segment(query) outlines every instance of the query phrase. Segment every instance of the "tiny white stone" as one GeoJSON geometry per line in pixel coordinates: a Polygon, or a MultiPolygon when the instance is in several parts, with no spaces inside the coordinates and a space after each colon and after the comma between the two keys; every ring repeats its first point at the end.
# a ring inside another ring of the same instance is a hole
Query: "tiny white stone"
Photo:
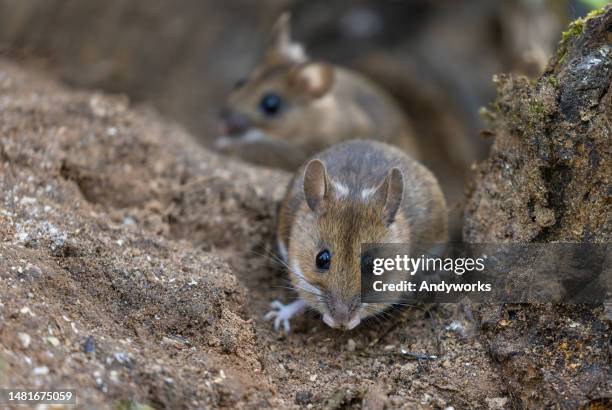
{"type": "Polygon", "coordinates": [[[35,316],[33,312],[31,311],[29,307],[25,306],[20,311],[21,314],[28,314],[33,317],[35,316]]]}
{"type": "Polygon", "coordinates": [[[117,371],[115,370],[113,370],[109,372],[109,379],[114,383],[119,383],[119,376],[117,371]]]}
{"type": "Polygon", "coordinates": [[[37,367],[33,369],[34,376],[35,375],[45,375],[49,373],[49,370],[47,366],[40,366],[42,367],[37,367]]]}
{"type": "Polygon", "coordinates": [[[60,342],[58,338],[51,336],[45,338],[45,341],[55,347],[59,346],[60,342]]]}
{"type": "Polygon", "coordinates": [[[24,348],[28,348],[31,342],[31,336],[25,333],[18,333],[18,338],[20,339],[21,343],[24,348]]]}

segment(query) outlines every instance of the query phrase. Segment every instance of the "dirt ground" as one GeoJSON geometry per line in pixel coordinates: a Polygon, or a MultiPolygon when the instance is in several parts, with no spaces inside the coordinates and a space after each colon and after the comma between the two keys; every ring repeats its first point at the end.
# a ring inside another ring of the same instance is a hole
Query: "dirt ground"
{"type": "MultiPolygon", "coordinates": [[[[416,306],[390,311],[388,317],[372,320],[347,333],[329,329],[313,313],[295,321],[290,336],[279,335],[262,319],[272,299],[293,299],[282,270],[274,261],[273,236],[275,210],[290,175],[253,167],[211,154],[192,140],[186,132],[144,108],[131,106],[125,97],[67,89],[41,73],[5,60],[0,65],[0,385],[25,388],[74,388],[81,408],[331,408],[501,408],[605,406],[611,396],[609,350],[611,313],[602,307],[506,306],[502,308],[464,305],[416,306]],[[414,354],[435,355],[436,359],[416,359],[414,354]]],[[[476,170],[477,184],[469,195],[464,234],[469,241],[505,238],[503,228],[518,226],[523,218],[509,199],[518,186],[534,194],[534,217],[514,238],[531,240],[562,240],[577,215],[595,220],[594,238],[608,240],[599,219],[606,203],[599,200],[604,185],[596,184],[587,198],[574,186],[558,196],[539,197],[538,185],[522,184],[525,175],[533,176],[542,158],[510,167],[512,153],[533,145],[516,130],[506,135],[508,124],[529,124],[526,134],[551,121],[546,106],[533,117],[522,117],[516,111],[525,104],[510,104],[512,93],[545,97],[554,81],[543,78],[539,89],[525,81],[517,88],[502,86],[493,130],[498,136],[490,158],[476,170]],[[532,222],[544,230],[532,234],[532,222]]],[[[582,98],[594,88],[575,88],[563,75],[571,79],[573,61],[579,69],[577,46],[593,51],[601,47],[612,17],[612,8],[567,39],[565,53],[549,69],[563,86],[556,91],[588,106],[586,121],[572,112],[561,122],[567,131],[578,123],[609,128],[611,70],[605,63],[597,73],[603,94],[596,105],[582,98]]],[[[593,181],[607,181],[601,167],[609,165],[609,152],[597,145],[611,134],[603,132],[592,138],[601,155],[590,175],[593,181]]],[[[559,192],[557,176],[569,169],[578,175],[583,165],[568,158],[566,165],[543,173],[551,180],[546,192],[559,192]]],[[[555,133],[540,132],[542,145],[555,133]]]]}
{"type": "Polygon", "coordinates": [[[152,112],[130,108],[125,98],[64,89],[41,75],[4,61],[0,65],[1,186],[0,333],[0,372],[2,385],[38,388],[75,388],[82,407],[146,404],[155,408],[220,407],[352,407],[367,402],[370,408],[380,408],[384,402],[394,407],[496,406],[505,402],[505,392],[476,334],[470,312],[453,305],[427,310],[421,307],[392,312],[389,318],[364,324],[356,332],[346,333],[329,329],[313,314],[297,321],[289,337],[278,336],[262,318],[272,299],[288,300],[294,297],[272,255],[274,211],[290,176],[229,161],[206,152],[178,127],[160,122],[152,112]],[[417,360],[401,351],[439,356],[435,361],[417,360]]]}

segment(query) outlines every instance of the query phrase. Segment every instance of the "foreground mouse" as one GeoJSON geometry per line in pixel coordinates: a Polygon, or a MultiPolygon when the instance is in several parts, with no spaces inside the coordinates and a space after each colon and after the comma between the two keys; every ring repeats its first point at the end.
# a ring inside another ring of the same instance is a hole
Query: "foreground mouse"
{"type": "Polygon", "coordinates": [[[378,139],[404,149],[414,157],[418,156],[417,145],[408,122],[397,105],[386,92],[357,73],[325,62],[309,60],[301,45],[292,41],[290,37],[290,16],[284,13],[275,24],[273,40],[261,62],[245,80],[237,83],[220,115],[219,137],[216,142],[217,149],[225,153],[236,156],[257,164],[294,171],[308,158],[325,148],[341,141],[356,138],[378,139]]]}
{"type": "Polygon", "coordinates": [[[276,331],[282,324],[286,332],[290,330],[289,319],[309,307],[319,312],[327,325],[338,328],[353,329],[365,318],[387,309],[391,305],[362,303],[360,299],[361,245],[365,243],[392,243],[421,244],[444,243],[447,239],[447,215],[445,201],[437,180],[426,168],[399,149],[379,142],[364,140],[353,140],[336,145],[318,154],[299,170],[290,184],[280,208],[277,234],[279,252],[288,267],[291,282],[300,298],[287,306],[278,301],[271,302],[273,310],[264,317],[268,320],[273,319],[276,331]]]}

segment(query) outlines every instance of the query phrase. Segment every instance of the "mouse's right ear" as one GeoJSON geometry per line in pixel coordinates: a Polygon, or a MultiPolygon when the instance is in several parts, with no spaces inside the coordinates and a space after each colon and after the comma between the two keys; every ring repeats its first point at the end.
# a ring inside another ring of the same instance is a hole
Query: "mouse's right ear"
{"type": "Polygon", "coordinates": [[[320,205],[324,198],[329,197],[332,193],[333,188],[328,178],[325,166],[322,161],[313,158],[307,165],[304,172],[303,189],[306,201],[309,207],[313,212],[319,209],[320,205]]]}
{"type": "Polygon", "coordinates": [[[404,184],[403,174],[399,168],[393,167],[389,172],[385,178],[376,189],[374,195],[374,199],[381,208],[381,212],[383,221],[389,227],[394,221],[401,204],[403,198],[404,184]]]}
{"type": "Polygon", "coordinates": [[[291,16],[289,12],[284,12],[277,20],[273,27],[271,40],[267,50],[268,58],[275,59],[279,58],[294,63],[302,63],[306,61],[307,57],[303,47],[301,44],[292,41],[291,36],[291,16]]]}
{"type": "Polygon", "coordinates": [[[312,99],[321,98],[330,91],[334,82],[334,70],[330,64],[323,62],[309,62],[293,68],[290,73],[288,81],[291,88],[302,95],[312,99]]]}

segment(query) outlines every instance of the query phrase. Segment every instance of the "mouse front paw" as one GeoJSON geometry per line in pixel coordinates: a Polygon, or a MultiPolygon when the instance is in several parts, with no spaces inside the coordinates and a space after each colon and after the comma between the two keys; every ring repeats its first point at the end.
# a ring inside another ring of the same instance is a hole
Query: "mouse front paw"
{"type": "Polygon", "coordinates": [[[290,325],[289,320],[294,316],[303,312],[307,308],[307,304],[303,299],[299,299],[287,305],[286,305],[277,300],[272,301],[270,305],[272,309],[264,316],[264,320],[270,320],[274,319],[274,327],[275,331],[280,331],[281,322],[285,333],[290,333],[290,325]]]}

